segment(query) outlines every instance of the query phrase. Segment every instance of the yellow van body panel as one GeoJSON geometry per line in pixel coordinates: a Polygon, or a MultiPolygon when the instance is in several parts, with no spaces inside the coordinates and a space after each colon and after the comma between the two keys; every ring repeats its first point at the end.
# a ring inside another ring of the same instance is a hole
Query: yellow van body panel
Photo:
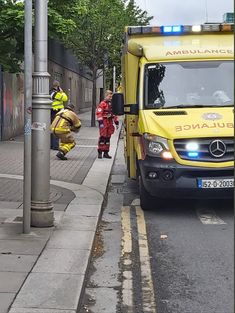
{"type": "Polygon", "coordinates": [[[164,110],[165,109],[156,110],[139,110],[139,119],[138,126],[141,134],[146,133],[154,134],[168,139],[193,138],[214,137],[212,136],[223,137],[232,137],[234,129],[234,121],[233,108],[224,108],[220,107],[216,108],[210,108],[205,108],[170,109],[164,110]],[[165,115],[157,116],[158,111],[167,113],[180,111],[186,113],[185,115],[165,115]],[[208,119],[209,114],[216,114],[218,119],[212,120],[208,119]]]}
{"type": "Polygon", "coordinates": [[[136,36],[128,41],[128,51],[133,54],[139,54],[140,47],[142,47],[142,56],[144,56],[148,62],[159,61],[185,61],[202,59],[206,60],[215,59],[232,59],[234,55],[234,47],[233,49],[234,39],[232,34],[211,34],[201,34],[174,36],[158,36],[154,37],[152,36],[140,37],[136,36]]]}
{"type": "Polygon", "coordinates": [[[208,31],[197,33],[164,34],[156,33],[149,34],[144,32],[144,27],[138,27],[142,33],[138,34],[139,29],[128,32],[127,27],[124,36],[124,44],[122,56],[122,82],[124,98],[125,154],[129,177],[136,178],[138,173],[141,177],[142,185],[141,190],[145,189],[146,193],[142,191],[142,199],[147,193],[153,196],[165,198],[169,195],[174,197],[181,196],[186,198],[189,194],[193,197],[206,197],[221,195],[226,198],[228,189],[231,197],[231,188],[224,188],[224,193],[219,189],[206,189],[199,186],[199,181],[210,180],[214,181],[221,180],[226,186],[232,182],[232,172],[234,164],[231,155],[224,161],[211,157],[199,160],[186,158],[182,159],[176,151],[174,141],[177,140],[183,142],[202,140],[228,139],[231,150],[231,142],[234,135],[234,108],[230,106],[213,106],[191,107],[148,109],[144,109],[145,84],[145,64],[170,63],[213,61],[228,61],[234,59],[234,36],[232,31],[208,31]],[[172,160],[165,160],[160,157],[151,156],[146,149],[147,144],[143,136],[145,133],[166,139],[173,158],[172,160]],[[167,182],[168,175],[164,176],[165,171],[171,173],[174,177],[167,182]],[[153,177],[156,172],[156,178],[153,177]]]}
{"type": "Polygon", "coordinates": [[[234,119],[233,108],[224,108],[220,107],[218,108],[201,108],[181,109],[179,110],[186,113],[186,115],[172,116],[167,115],[155,116],[159,111],[169,113],[170,110],[176,112],[180,109],[155,110],[140,110],[139,115],[138,128],[141,135],[146,133],[166,138],[170,147],[170,150],[175,160],[180,164],[199,166],[217,167],[226,166],[233,166],[234,162],[223,162],[219,163],[211,162],[200,162],[183,160],[179,158],[174,148],[173,141],[175,139],[187,139],[215,137],[219,138],[230,137],[234,137],[234,119]],[[208,119],[212,115],[218,116],[214,120],[208,119]]]}

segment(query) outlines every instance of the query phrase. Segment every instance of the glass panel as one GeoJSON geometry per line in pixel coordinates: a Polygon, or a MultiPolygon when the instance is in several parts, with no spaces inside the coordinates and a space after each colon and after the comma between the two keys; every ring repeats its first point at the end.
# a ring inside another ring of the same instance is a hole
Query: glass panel
{"type": "Polygon", "coordinates": [[[234,65],[232,61],[212,61],[208,62],[193,62],[171,63],[152,64],[146,66],[145,73],[145,108],[154,108],[178,106],[183,106],[188,107],[197,105],[204,106],[215,106],[230,105],[234,104],[234,94],[233,90],[234,78],[234,65]]]}

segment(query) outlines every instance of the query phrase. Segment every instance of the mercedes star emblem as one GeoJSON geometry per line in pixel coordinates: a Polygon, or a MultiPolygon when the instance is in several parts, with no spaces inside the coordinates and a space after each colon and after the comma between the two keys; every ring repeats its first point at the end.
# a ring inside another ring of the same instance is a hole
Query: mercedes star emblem
{"type": "Polygon", "coordinates": [[[224,155],[226,152],[226,147],[225,143],[221,140],[214,140],[210,143],[209,147],[209,151],[212,156],[216,158],[220,158],[220,157],[224,156],[224,155]]]}

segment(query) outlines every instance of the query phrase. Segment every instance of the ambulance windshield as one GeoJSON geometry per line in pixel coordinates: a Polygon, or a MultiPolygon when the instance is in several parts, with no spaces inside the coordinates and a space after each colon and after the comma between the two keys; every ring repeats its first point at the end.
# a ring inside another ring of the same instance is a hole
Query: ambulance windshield
{"type": "Polygon", "coordinates": [[[145,68],[145,77],[144,100],[145,108],[149,109],[158,108],[182,107],[207,106],[229,106],[234,104],[234,65],[232,61],[212,61],[214,60],[206,62],[195,62],[167,63],[148,64],[145,68]]]}

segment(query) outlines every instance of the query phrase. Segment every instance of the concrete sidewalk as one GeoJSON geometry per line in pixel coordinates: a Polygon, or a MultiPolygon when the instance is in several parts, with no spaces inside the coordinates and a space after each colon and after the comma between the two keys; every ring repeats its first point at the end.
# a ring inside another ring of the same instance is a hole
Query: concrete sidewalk
{"type": "Polygon", "coordinates": [[[22,233],[23,171],[23,137],[5,142],[0,142],[0,267],[0,313],[73,313],[77,312],[80,296],[83,290],[83,286],[89,261],[94,238],[107,186],[117,147],[120,129],[112,136],[110,154],[114,157],[110,159],[97,159],[97,149],[98,127],[90,127],[90,112],[79,114],[82,121],[82,127],[77,137],[77,145],[68,155],[68,161],[57,160],[56,151],[51,150],[51,182],[50,197],[54,205],[55,226],[50,228],[31,228],[31,232],[27,235],[22,233]]]}

